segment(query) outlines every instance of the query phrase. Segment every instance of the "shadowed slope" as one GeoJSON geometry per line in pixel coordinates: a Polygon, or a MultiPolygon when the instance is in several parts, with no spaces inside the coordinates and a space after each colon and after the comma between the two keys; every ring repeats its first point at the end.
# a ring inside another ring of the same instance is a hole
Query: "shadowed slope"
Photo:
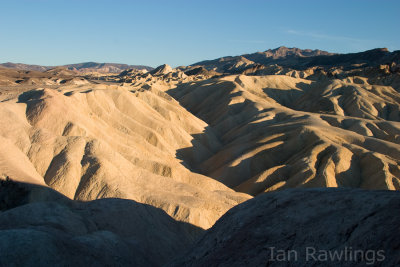
{"type": "Polygon", "coordinates": [[[315,266],[397,266],[400,262],[400,253],[398,249],[400,245],[399,233],[400,221],[399,216],[392,216],[400,211],[400,192],[370,191],[354,189],[290,189],[285,191],[267,193],[234,207],[228,212],[185,254],[167,266],[315,266]],[[324,253],[337,253],[332,258],[324,253]]]}
{"type": "Polygon", "coordinates": [[[82,202],[72,201],[49,188],[8,181],[1,181],[0,192],[0,248],[1,252],[0,265],[7,266],[57,265],[66,266],[112,266],[160,266],[178,254],[190,244],[196,237],[202,233],[201,229],[185,223],[175,221],[162,210],[130,200],[116,199],[104,199],[88,202],[82,202]]]}

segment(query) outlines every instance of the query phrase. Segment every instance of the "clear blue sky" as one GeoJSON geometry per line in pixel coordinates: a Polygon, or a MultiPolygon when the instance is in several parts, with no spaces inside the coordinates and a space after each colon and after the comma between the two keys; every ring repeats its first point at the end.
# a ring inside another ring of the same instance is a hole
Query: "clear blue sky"
{"type": "Polygon", "coordinates": [[[8,61],[32,64],[57,65],[91,61],[149,65],[156,66],[165,63],[175,66],[192,64],[198,61],[229,55],[236,55],[264,50],[281,46],[318,49],[341,53],[362,51],[378,47],[386,47],[390,50],[400,50],[400,0],[391,0],[303,1],[297,0],[266,1],[246,0],[188,0],[184,1],[168,0],[161,1],[85,0],[0,0],[0,63],[8,61]]]}

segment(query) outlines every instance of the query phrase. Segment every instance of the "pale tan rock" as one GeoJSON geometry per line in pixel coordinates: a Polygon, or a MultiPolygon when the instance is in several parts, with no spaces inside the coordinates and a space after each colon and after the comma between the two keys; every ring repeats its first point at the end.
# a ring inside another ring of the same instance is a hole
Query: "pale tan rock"
{"type": "Polygon", "coordinates": [[[210,125],[221,142],[221,146],[216,152],[197,167],[204,174],[215,179],[236,190],[254,195],[267,191],[271,191],[294,187],[359,187],[369,189],[381,189],[400,190],[399,164],[400,160],[400,104],[400,94],[391,86],[375,85],[356,83],[334,79],[330,80],[314,81],[280,75],[262,76],[234,75],[208,81],[179,85],[167,91],[185,107],[210,125]]]}
{"type": "Polygon", "coordinates": [[[16,97],[0,104],[0,112],[5,113],[0,119],[1,125],[10,125],[1,129],[2,146],[0,172],[20,181],[46,184],[72,199],[87,200],[110,197],[128,198],[163,209],[176,219],[205,228],[211,227],[217,219],[231,207],[249,198],[248,195],[238,193],[211,178],[190,171],[186,166],[196,164],[209,157],[220,144],[214,134],[210,133],[200,141],[193,139],[192,135],[201,134],[208,125],[189,113],[167,94],[154,88],[135,90],[129,87],[97,85],[69,85],[54,89],[34,89],[15,96],[16,97]],[[191,151],[192,142],[196,143],[195,151],[191,151]]]}

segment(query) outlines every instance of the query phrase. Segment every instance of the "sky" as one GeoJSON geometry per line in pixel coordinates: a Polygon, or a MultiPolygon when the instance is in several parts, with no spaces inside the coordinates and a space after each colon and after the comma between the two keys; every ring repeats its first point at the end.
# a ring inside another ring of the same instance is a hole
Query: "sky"
{"type": "Polygon", "coordinates": [[[379,47],[386,47],[391,51],[400,49],[400,0],[348,0],[344,1],[284,0],[277,1],[259,0],[155,0],[151,1],[103,0],[0,0],[0,63],[11,62],[52,66],[93,61],[155,66],[166,63],[172,66],[188,65],[203,60],[267,50],[282,46],[325,50],[331,52],[341,53],[358,52],[379,47]]]}

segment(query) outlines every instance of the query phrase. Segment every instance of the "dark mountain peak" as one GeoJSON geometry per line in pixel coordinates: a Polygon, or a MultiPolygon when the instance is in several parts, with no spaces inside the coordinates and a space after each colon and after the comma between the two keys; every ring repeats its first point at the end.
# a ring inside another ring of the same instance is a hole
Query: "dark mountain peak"
{"type": "Polygon", "coordinates": [[[333,55],[333,53],[329,53],[329,52],[317,49],[314,50],[310,49],[302,49],[295,47],[290,48],[285,46],[280,46],[280,47],[273,49],[269,49],[264,52],[267,56],[275,58],[279,58],[283,57],[292,56],[306,57],[322,55],[333,55]]]}
{"type": "Polygon", "coordinates": [[[172,71],[172,69],[168,64],[164,64],[159,66],[158,67],[151,71],[150,72],[153,76],[162,75],[166,74],[172,71]]]}
{"type": "Polygon", "coordinates": [[[282,52],[280,53],[290,51],[299,50],[299,49],[295,47],[291,48],[289,48],[285,46],[279,46],[279,47],[272,49],[265,50],[264,52],[265,52],[277,53],[282,52]]]}
{"type": "Polygon", "coordinates": [[[371,49],[360,53],[365,54],[372,54],[370,55],[375,54],[387,54],[391,52],[386,48],[374,48],[376,49],[371,49]]]}
{"type": "Polygon", "coordinates": [[[189,76],[196,75],[213,76],[218,75],[218,73],[214,71],[210,71],[201,66],[200,67],[196,67],[189,70],[184,73],[189,76]]]}
{"type": "Polygon", "coordinates": [[[395,52],[391,52],[386,48],[377,48],[361,52],[344,54],[338,54],[326,57],[318,56],[311,59],[307,64],[308,67],[313,66],[343,67],[345,69],[351,69],[353,65],[358,65],[362,64],[364,67],[369,66],[373,67],[382,64],[389,64],[393,62],[397,63],[400,62],[400,56],[395,52]]]}
{"type": "Polygon", "coordinates": [[[391,52],[387,49],[389,48],[374,48],[376,49],[367,50],[370,51],[376,51],[387,52],[391,52]]]}

